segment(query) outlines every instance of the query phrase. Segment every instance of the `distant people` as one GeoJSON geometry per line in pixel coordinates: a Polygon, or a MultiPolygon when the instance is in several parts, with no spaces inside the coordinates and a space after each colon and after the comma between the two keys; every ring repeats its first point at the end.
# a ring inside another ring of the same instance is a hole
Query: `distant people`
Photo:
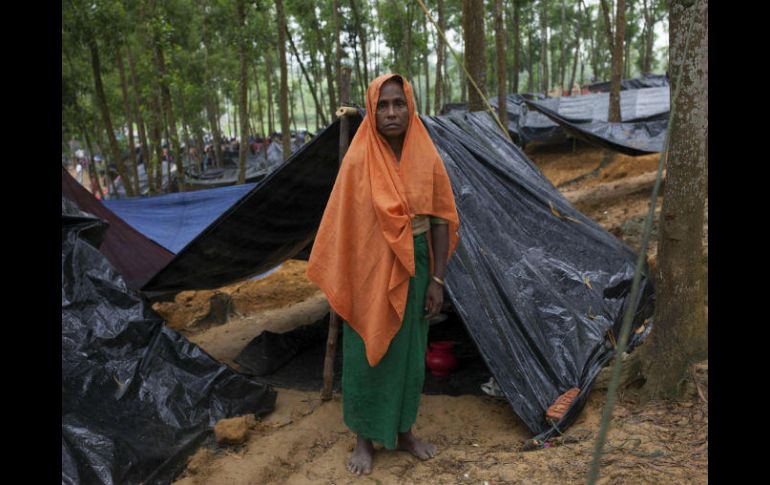
{"type": "Polygon", "coordinates": [[[76,173],[76,177],[79,183],[83,184],[83,167],[80,159],[78,162],[75,167],[76,173]]]}
{"type": "Polygon", "coordinates": [[[162,161],[168,163],[173,163],[174,159],[169,150],[166,146],[162,150],[162,161]]]}

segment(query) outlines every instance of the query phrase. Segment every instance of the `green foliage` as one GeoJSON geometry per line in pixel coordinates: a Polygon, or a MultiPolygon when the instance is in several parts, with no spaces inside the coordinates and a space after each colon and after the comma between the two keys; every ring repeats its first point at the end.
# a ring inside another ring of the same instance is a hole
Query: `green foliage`
{"type": "MultiPolygon", "coordinates": [[[[231,0],[64,0],[62,4],[62,143],[64,147],[71,138],[81,139],[86,129],[93,140],[106,139],[96,104],[90,49],[94,45],[98,48],[103,86],[110,116],[117,132],[125,130],[127,116],[116,55],[122,54],[131,107],[135,101],[148,128],[153,120],[164,120],[163,113],[153,112],[151,98],[159,94],[161,80],[168,85],[180,134],[183,123],[192,131],[210,131],[207,115],[207,100],[218,100],[218,114],[223,115],[226,106],[237,106],[240,80],[238,46],[243,41],[247,47],[250,117],[255,129],[267,124],[268,103],[272,103],[277,121],[278,70],[275,7],[273,0],[246,0],[246,25],[240,29],[235,2],[231,0]],[[271,56],[273,101],[267,98],[266,56],[271,56]],[[165,59],[165,78],[160,77],[154,56],[158,45],[165,59]],[[129,51],[134,61],[139,96],[136,100],[128,62],[129,51]]],[[[369,80],[375,78],[375,64],[381,73],[394,70],[411,76],[419,96],[424,96],[424,57],[428,55],[431,85],[435,79],[436,30],[431,23],[425,28],[425,16],[414,0],[339,0],[343,62],[353,67],[354,96],[363,96],[364,83],[354,65],[356,57],[363,63],[359,34],[350,1],[356,2],[361,27],[367,39],[369,80]]],[[[587,10],[577,8],[579,0],[565,1],[565,25],[561,26],[562,0],[548,1],[550,79],[554,87],[558,82],[562,39],[565,45],[565,84],[568,80],[575,51],[575,21],[580,16],[580,62],[584,63],[586,79],[606,80],[609,74],[609,55],[603,17],[598,2],[587,1],[587,10]]],[[[284,0],[290,33],[323,110],[328,111],[329,97],[326,75],[326,62],[334,68],[335,52],[333,0],[284,0]]],[[[541,0],[523,0],[520,7],[520,45],[519,90],[526,91],[530,80],[529,68],[532,64],[532,85],[536,91],[539,85],[541,0]]],[[[626,42],[630,44],[630,75],[640,74],[645,43],[643,0],[627,0],[626,42]]],[[[294,117],[298,127],[304,123],[299,95],[303,94],[309,124],[315,125],[316,109],[307,80],[300,73],[293,52],[287,48],[294,117]]],[[[493,0],[485,1],[485,25],[488,66],[487,92],[494,95],[496,85],[493,0]]],[[[444,0],[446,31],[462,54],[462,0],[444,0]]],[[[448,51],[445,76],[454,102],[459,101],[463,72],[448,51]]],[[[513,0],[504,0],[507,66],[513,65],[513,0]]],[[[665,0],[646,0],[653,19],[658,24],[666,21],[667,7],[665,0]]],[[[655,47],[652,67],[657,73],[666,68],[666,51],[655,47]]],[[[424,0],[435,20],[438,16],[436,0],[424,0]]]]}

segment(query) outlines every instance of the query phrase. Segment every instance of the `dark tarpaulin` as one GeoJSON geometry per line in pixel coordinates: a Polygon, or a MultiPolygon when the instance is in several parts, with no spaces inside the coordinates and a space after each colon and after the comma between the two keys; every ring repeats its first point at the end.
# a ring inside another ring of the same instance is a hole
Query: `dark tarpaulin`
{"type": "MultiPolygon", "coordinates": [[[[652,313],[653,287],[645,272],[638,301],[628,302],[636,259],[633,250],[572,207],[524,154],[504,137],[488,112],[422,118],[445,163],[453,188],[461,223],[461,243],[447,270],[447,288],[453,304],[514,410],[534,434],[553,432],[543,414],[558,396],[574,386],[582,389],[576,403],[558,425],[562,431],[578,413],[598,372],[614,354],[606,334],[611,329],[617,337],[626,306],[632,305],[635,329],[652,313]]],[[[335,122],[221,217],[204,234],[190,244],[147,288],[171,290],[220,286],[239,277],[263,271],[296,253],[313,238],[336,177],[339,123],[335,122]]],[[[652,325],[634,336],[630,346],[638,344],[652,325]]]]}
{"type": "Polygon", "coordinates": [[[131,288],[139,289],[173,258],[173,254],[158,244],[152,241],[126,223],[106,207],[78,182],[62,166],[62,195],[73,201],[83,210],[107,221],[111,227],[99,249],[118,270],[131,288]]]}
{"type": "Polygon", "coordinates": [[[530,101],[525,101],[532,109],[540,112],[556,123],[567,133],[573,137],[584,141],[592,145],[599,146],[631,156],[662,152],[668,125],[668,119],[659,119],[648,121],[635,121],[619,123],[612,123],[605,121],[595,121],[582,123],[572,122],[555,112],[545,107],[541,103],[530,101]]]}
{"type": "Polygon", "coordinates": [[[276,394],[272,389],[232,370],[166,326],[140,294],[130,289],[124,280],[95,246],[112,231],[103,221],[79,210],[76,204],[62,197],[62,483],[139,484],[168,484],[183,468],[187,457],[211,434],[211,429],[218,419],[246,414],[264,415],[274,410],[276,394]]]}
{"type": "MultiPolygon", "coordinates": [[[[506,108],[508,119],[508,130],[519,145],[525,145],[535,141],[541,144],[556,144],[565,142],[568,134],[587,132],[589,134],[579,138],[610,148],[615,146],[626,153],[637,151],[647,153],[656,151],[658,135],[662,126],[665,131],[670,104],[668,86],[651,88],[635,89],[621,92],[621,116],[625,126],[616,127],[607,125],[609,101],[609,93],[602,93],[531,100],[520,94],[510,94],[506,96],[506,108]]],[[[499,107],[497,98],[490,98],[490,104],[495,108],[499,107]]]]}
{"type": "MultiPolygon", "coordinates": [[[[289,158],[285,163],[256,185],[254,189],[226,211],[197,237],[175,256],[173,260],[143,287],[146,292],[171,292],[190,289],[216,288],[244,278],[265,272],[299,253],[313,240],[322,216],[338,170],[339,121],[335,121],[289,158]]],[[[354,128],[361,122],[356,119],[354,128]]]]}
{"type": "MultiPolygon", "coordinates": [[[[199,174],[197,164],[189,163],[186,172],[187,177],[185,181],[193,188],[208,188],[234,185],[239,182],[239,152],[223,151],[224,167],[216,168],[210,168],[199,174]]],[[[257,182],[284,163],[281,141],[277,140],[268,144],[266,149],[261,149],[254,155],[247,151],[246,170],[245,178],[248,183],[257,182]]],[[[291,140],[292,153],[296,152],[305,142],[295,136],[291,140]]]]}
{"type": "MultiPolygon", "coordinates": [[[[621,80],[620,90],[637,89],[651,87],[660,87],[669,85],[667,74],[655,74],[650,73],[640,76],[642,77],[621,80]]],[[[588,90],[592,92],[609,92],[611,89],[611,84],[610,80],[605,82],[599,82],[588,85],[588,90]]]]}
{"type": "MultiPolygon", "coordinates": [[[[460,220],[460,244],[447,269],[446,286],[452,301],[492,373],[515,411],[534,434],[548,435],[554,431],[545,418],[545,412],[558,396],[574,386],[582,389],[575,404],[557,426],[562,431],[572,422],[581,408],[597,374],[615,353],[606,336],[610,328],[618,336],[626,306],[631,305],[635,315],[633,325],[636,329],[651,315],[654,296],[651,280],[643,273],[639,301],[628,301],[636,260],[634,252],[622,242],[573,207],[518,148],[506,139],[488,112],[479,112],[453,116],[422,118],[446,166],[453,188],[460,220]]],[[[647,332],[632,335],[631,347],[638,344],[647,332]]]]}
{"type": "MultiPolygon", "coordinates": [[[[588,122],[608,121],[609,101],[609,93],[596,93],[577,96],[550,98],[539,100],[521,100],[528,105],[536,104],[555,112],[566,120],[579,123],[588,122]]],[[[667,86],[662,87],[628,90],[620,93],[620,108],[622,121],[627,122],[665,119],[670,111],[670,91],[667,86]]]]}

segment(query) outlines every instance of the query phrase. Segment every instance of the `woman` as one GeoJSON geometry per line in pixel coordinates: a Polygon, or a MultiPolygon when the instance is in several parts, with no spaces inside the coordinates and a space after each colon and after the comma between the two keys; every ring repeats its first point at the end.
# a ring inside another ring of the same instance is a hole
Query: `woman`
{"type": "Polygon", "coordinates": [[[345,423],[357,436],[357,444],[347,466],[355,474],[371,473],[374,440],[386,448],[407,450],[421,459],[431,458],[436,453],[436,447],[413,436],[411,428],[416,419],[425,372],[425,349],[427,345],[428,320],[439,313],[443,300],[443,280],[448,259],[456,246],[459,223],[450,183],[443,163],[416,111],[410,84],[401,75],[389,74],[376,78],[368,87],[366,102],[367,113],[344,158],[316,237],[308,266],[307,276],[324,291],[332,307],[346,323],[343,327],[343,368],[342,375],[343,415],[345,423]]]}

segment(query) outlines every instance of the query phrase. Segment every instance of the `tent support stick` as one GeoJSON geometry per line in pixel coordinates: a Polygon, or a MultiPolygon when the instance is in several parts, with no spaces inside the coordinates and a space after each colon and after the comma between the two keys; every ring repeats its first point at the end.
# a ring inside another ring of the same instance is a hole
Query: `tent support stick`
{"type": "MultiPolygon", "coordinates": [[[[334,364],[336,352],[336,345],[340,328],[340,318],[333,309],[330,309],[330,318],[323,374],[323,387],[321,393],[321,400],[330,400],[332,397],[332,391],[334,376],[334,364]]],[[[348,116],[348,112],[340,117],[339,162],[341,164],[350,143],[350,124],[348,116]]],[[[341,69],[341,94],[340,99],[341,103],[345,102],[349,102],[350,94],[350,88],[351,70],[348,66],[341,69]]]]}

